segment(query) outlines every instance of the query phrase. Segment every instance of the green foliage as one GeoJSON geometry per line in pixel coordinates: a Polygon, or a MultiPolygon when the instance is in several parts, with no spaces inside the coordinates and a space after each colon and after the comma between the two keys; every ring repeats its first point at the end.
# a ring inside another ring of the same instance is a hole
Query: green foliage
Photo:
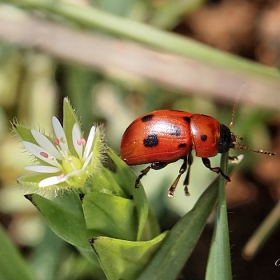
{"type": "Polygon", "coordinates": [[[28,280],[32,280],[36,279],[32,274],[32,272],[25,261],[20,254],[17,249],[7,235],[4,230],[4,229],[0,223],[0,242],[1,246],[0,255],[0,279],[11,280],[17,279],[28,280]]]}
{"type": "Polygon", "coordinates": [[[136,279],[139,274],[151,260],[154,254],[159,247],[166,236],[166,233],[162,233],[155,238],[151,240],[143,242],[133,242],[125,240],[115,239],[110,238],[106,237],[98,237],[92,240],[92,245],[94,250],[97,255],[101,265],[106,275],[108,280],[121,279],[136,279]]]}
{"type": "MultiPolygon", "coordinates": [[[[161,233],[155,216],[149,205],[141,183],[138,189],[134,189],[135,173],[109,148],[105,149],[103,127],[98,127],[92,146],[93,158],[86,173],[74,177],[66,182],[55,185],[51,194],[48,188],[39,188],[39,183],[50,175],[38,174],[25,175],[18,178],[18,183],[27,188],[30,193],[26,196],[39,211],[49,227],[64,241],[72,245],[90,262],[91,274],[98,279],[176,279],[192,252],[206,223],[218,199],[218,206],[215,217],[215,227],[209,255],[206,279],[231,279],[231,273],[226,206],[224,191],[225,183],[223,178],[217,178],[204,192],[190,211],[168,232],[161,233]],[[40,189],[40,195],[33,193],[40,189]]],[[[152,27],[173,27],[181,17],[191,12],[202,4],[202,0],[182,1],[174,5],[173,1],[163,1],[156,7],[148,1],[124,0],[116,4],[109,0],[94,2],[94,7],[77,6],[61,1],[55,2],[44,0],[13,0],[4,2],[22,7],[27,11],[37,11],[42,15],[60,22],[92,31],[96,29],[100,33],[138,42],[143,45],[205,63],[205,65],[220,66],[238,71],[242,70],[274,80],[279,80],[279,71],[246,60],[220,51],[174,34],[152,27]],[[151,25],[140,23],[136,18],[148,22],[149,17],[151,25]]],[[[92,115],[103,119],[104,115],[98,104],[93,104],[96,110],[93,114],[90,102],[94,85],[103,85],[104,79],[101,73],[93,73],[88,69],[82,69],[68,64],[64,69],[58,68],[67,80],[67,85],[61,90],[66,95],[71,95],[71,100],[80,111],[87,132],[92,125],[92,115]]],[[[183,110],[188,108],[201,110],[201,106],[195,105],[197,97],[190,99],[175,97],[173,92],[159,90],[153,86],[144,85],[140,82],[126,81],[125,87],[132,91],[142,91],[143,107],[137,110],[151,109],[176,103],[183,110]]],[[[34,279],[27,265],[0,228],[0,241],[2,245],[0,252],[0,279],[34,279]]],[[[65,98],[63,127],[67,139],[72,139],[72,127],[81,121],[65,98]]],[[[265,119],[258,110],[249,117],[242,116],[242,132],[249,134],[255,132],[248,130],[260,119],[260,123],[265,119]]],[[[16,122],[14,130],[24,140],[37,145],[36,140],[30,130],[16,122]]],[[[228,175],[240,161],[230,163],[228,173],[226,167],[227,158],[223,156],[221,166],[228,175]]],[[[121,104],[119,112],[124,112],[125,121],[133,117],[132,111],[121,104]]],[[[113,126],[120,121],[120,114],[113,112],[113,117],[107,124],[113,126]]],[[[78,157],[73,142],[69,141],[69,149],[74,157],[78,157]]],[[[115,91],[119,84],[106,81],[106,86],[111,85],[115,91]]],[[[76,272],[79,268],[75,258],[72,269],[76,272]]],[[[270,232],[267,230],[261,237],[261,241],[265,240],[270,232]]],[[[24,88],[29,89],[25,78],[21,77],[24,88]]],[[[9,46],[5,50],[9,52],[18,50],[9,46]]],[[[279,211],[273,225],[279,224],[279,211]]],[[[220,114],[214,105],[214,114],[220,114]]],[[[42,165],[44,161],[37,157],[38,162],[42,165]]],[[[107,98],[106,106],[111,107],[107,98]]],[[[72,279],[80,279],[78,274],[72,279]]],[[[30,108],[24,106],[27,113],[30,108]]],[[[46,134],[47,139],[52,140],[50,136],[46,134]]],[[[21,59],[16,59],[19,65],[21,59]]],[[[53,72],[48,76],[53,78],[53,72]]],[[[16,54],[22,59],[23,55],[16,54]]],[[[206,108],[210,103],[208,99],[206,108]]],[[[113,138],[117,138],[113,132],[113,138]]]]}
{"type": "MultiPolygon", "coordinates": [[[[222,280],[228,280],[232,279],[230,249],[229,235],[228,228],[227,213],[227,209],[225,191],[225,179],[220,176],[218,181],[218,204],[216,213],[214,233],[213,234],[208,262],[206,274],[206,279],[209,280],[213,279],[222,280]]],[[[221,167],[225,170],[227,169],[228,155],[224,154],[221,159],[221,167]]]]}
{"type": "MultiPolygon", "coordinates": [[[[217,225],[222,229],[214,231],[226,238],[228,235],[227,231],[226,210],[224,192],[225,180],[219,177],[209,186],[191,211],[185,215],[169,233],[160,233],[157,223],[150,209],[142,186],[134,189],[135,175],[127,165],[109,148],[105,150],[101,144],[93,144],[92,153],[97,153],[96,160],[107,153],[107,158],[102,160],[103,164],[94,166],[99,166],[97,171],[90,173],[86,185],[82,187],[63,192],[58,197],[57,192],[46,197],[35,194],[25,195],[40,212],[51,229],[60,237],[77,248],[94,263],[98,260],[105,274],[108,279],[134,279],[141,273],[140,279],[149,279],[155,276],[159,279],[175,279],[189,257],[217,200],[218,188],[219,190],[219,205],[217,217],[217,225]],[[170,264],[173,269],[168,269],[170,264]]],[[[55,133],[63,136],[65,144],[75,137],[73,128],[77,122],[77,116],[69,104],[68,100],[64,101],[64,111],[63,132],[61,126],[54,126],[55,133]],[[58,128],[62,132],[57,132],[58,128]]],[[[25,140],[38,142],[42,147],[50,150],[49,158],[56,154],[55,148],[45,137],[32,133],[20,126],[15,125],[15,131],[25,140]]],[[[230,244],[223,242],[218,244],[214,241],[210,256],[210,264],[217,258],[213,252],[226,252],[230,244]]],[[[82,153],[73,141],[73,146],[64,151],[61,155],[70,161],[68,149],[77,157],[82,153]]],[[[227,153],[222,158],[222,168],[227,174],[227,153]]],[[[91,143],[101,143],[101,134],[96,133],[91,143]]],[[[28,175],[29,181],[38,180],[38,175],[28,175]]],[[[59,181],[53,186],[58,190],[64,190],[59,181]]],[[[33,152],[40,158],[42,148],[37,146],[38,152],[33,152]]],[[[238,161],[234,161],[230,166],[230,174],[238,161]]],[[[26,184],[25,177],[18,181],[26,184]]],[[[230,263],[229,255],[223,260],[230,263]]],[[[96,266],[96,273],[100,273],[100,267],[96,266]]],[[[225,269],[230,275],[230,266],[225,269]]],[[[57,150],[64,149],[64,143],[57,150]]],[[[84,153],[86,153],[87,147],[91,147],[86,145],[84,153]]],[[[210,269],[217,266],[209,265],[210,269]]],[[[57,161],[62,157],[57,155],[57,161]]],[[[226,275],[224,279],[230,279],[226,275]]]]}
{"type": "MultiPolygon", "coordinates": [[[[218,195],[220,176],[210,184],[210,185],[197,201],[193,209],[180,219],[178,223],[171,229],[164,242],[155,255],[137,280],[152,279],[165,279],[167,280],[176,279],[186,262],[190,256],[193,249],[200,236],[205,225],[217,201],[218,195]]],[[[230,164],[228,172],[231,174],[236,166],[239,162],[237,161],[230,164]]],[[[219,245],[219,249],[223,251],[228,249],[228,244],[224,243],[219,245]]],[[[221,234],[228,234],[225,221],[218,221],[224,226],[224,232],[221,234]]],[[[212,261],[212,257],[210,257],[210,261],[212,261]]],[[[223,260],[223,262],[227,262],[227,260],[223,260]]],[[[224,184],[224,179],[222,179],[222,180],[224,184]]],[[[229,279],[228,277],[223,279],[229,279]]]]}

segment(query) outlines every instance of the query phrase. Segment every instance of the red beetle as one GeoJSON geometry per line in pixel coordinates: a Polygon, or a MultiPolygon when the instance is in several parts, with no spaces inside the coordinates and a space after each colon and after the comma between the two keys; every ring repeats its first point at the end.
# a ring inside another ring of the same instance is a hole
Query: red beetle
{"type": "Polygon", "coordinates": [[[186,196],[188,193],[188,188],[190,167],[193,161],[192,154],[192,150],[195,150],[197,157],[201,157],[204,165],[212,171],[217,173],[224,177],[226,180],[230,181],[229,177],[222,171],[220,167],[212,167],[209,158],[215,156],[219,153],[226,153],[231,148],[239,150],[246,149],[254,152],[271,155],[276,155],[273,153],[261,150],[253,150],[236,142],[236,138],[243,139],[233,134],[228,127],[220,123],[213,117],[201,114],[194,114],[182,111],[166,110],[159,110],[145,114],[134,120],[126,130],[123,135],[120,147],[120,154],[122,159],[129,165],[135,165],[151,163],[148,167],[142,170],[135,182],[135,187],[137,187],[142,177],[148,173],[150,169],[160,170],[169,164],[183,158],[183,163],[179,171],[179,175],[169,189],[168,195],[173,196],[179,180],[182,174],[188,169],[184,183],[186,196]]]}

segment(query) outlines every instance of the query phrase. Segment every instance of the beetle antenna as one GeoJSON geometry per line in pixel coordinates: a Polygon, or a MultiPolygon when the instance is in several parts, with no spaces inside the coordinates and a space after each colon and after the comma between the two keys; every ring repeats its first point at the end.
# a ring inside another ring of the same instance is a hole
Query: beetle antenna
{"type": "MultiPolygon", "coordinates": [[[[251,148],[241,144],[237,142],[233,142],[232,144],[234,145],[234,149],[239,150],[246,150],[256,153],[265,154],[271,156],[273,156],[277,154],[272,152],[261,150],[255,150],[251,148]]],[[[236,135],[235,136],[236,138],[241,139],[243,138],[236,135]]]]}
{"type": "Polygon", "coordinates": [[[232,112],[231,121],[228,127],[230,128],[234,125],[233,124],[234,121],[236,108],[240,98],[240,92],[236,97],[234,103],[232,112]]]}

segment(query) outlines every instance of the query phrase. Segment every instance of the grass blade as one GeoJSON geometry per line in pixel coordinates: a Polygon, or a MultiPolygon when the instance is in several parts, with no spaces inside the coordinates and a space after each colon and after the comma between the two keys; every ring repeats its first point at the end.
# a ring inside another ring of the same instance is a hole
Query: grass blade
{"type": "MultiPolygon", "coordinates": [[[[210,214],[217,200],[218,194],[219,177],[217,177],[213,183],[208,187],[198,200],[193,209],[184,216],[180,220],[172,229],[169,233],[164,242],[146,268],[139,277],[138,280],[154,279],[169,280],[176,279],[177,275],[178,275],[188,259],[196,243],[200,236],[210,214]]],[[[240,161],[242,157],[238,157],[240,159],[229,164],[228,174],[232,173],[234,169],[240,161]]]]}
{"type": "MultiPolygon", "coordinates": [[[[223,177],[219,176],[218,206],[217,207],[215,223],[215,227],[212,239],[212,243],[208,260],[207,268],[206,273],[206,280],[213,280],[211,279],[220,280],[227,280],[232,279],[231,264],[230,255],[229,234],[228,229],[227,210],[225,192],[225,187],[226,181],[223,177]]],[[[221,167],[227,174],[228,153],[221,155],[221,167]]]]}

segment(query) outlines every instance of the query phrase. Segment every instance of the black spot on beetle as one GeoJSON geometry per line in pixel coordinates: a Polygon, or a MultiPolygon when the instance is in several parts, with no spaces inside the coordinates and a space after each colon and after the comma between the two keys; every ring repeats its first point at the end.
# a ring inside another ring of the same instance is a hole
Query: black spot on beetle
{"type": "Polygon", "coordinates": [[[190,123],[190,119],[191,121],[190,117],[183,117],[184,120],[188,123],[190,123]]]}
{"type": "Polygon", "coordinates": [[[202,141],[206,141],[207,139],[207,135],[203,134],[200,136],[200,137],[202,141]]]}
{"type": "Polygon", "coordinates": [[[185,148],[186,147],[186,143],[182,143],[178,145],[178,148],[185,148]]]}
{"type": "Polygon", "coordinates": [[[180,127],[176,126],[171,126],[170,129],[170,135],[174,136],[178,136],[177,137],[181,135],[181,131],[180,127]]]}
{"type": "Polygon", "coordinates": [[[149,134],[151,135],[147,135],[149,136],[143,140],[143,145],[146,147],[154,147],[158,145],[158,139],[156,134],[149,134]]]}
{"type": "Polygon", "coordinates": [[[149,114],[151,115],[147,115],[141,118],[142,122],[147,122],[151,120],[153,118],[153,114],[149,114]]]}

